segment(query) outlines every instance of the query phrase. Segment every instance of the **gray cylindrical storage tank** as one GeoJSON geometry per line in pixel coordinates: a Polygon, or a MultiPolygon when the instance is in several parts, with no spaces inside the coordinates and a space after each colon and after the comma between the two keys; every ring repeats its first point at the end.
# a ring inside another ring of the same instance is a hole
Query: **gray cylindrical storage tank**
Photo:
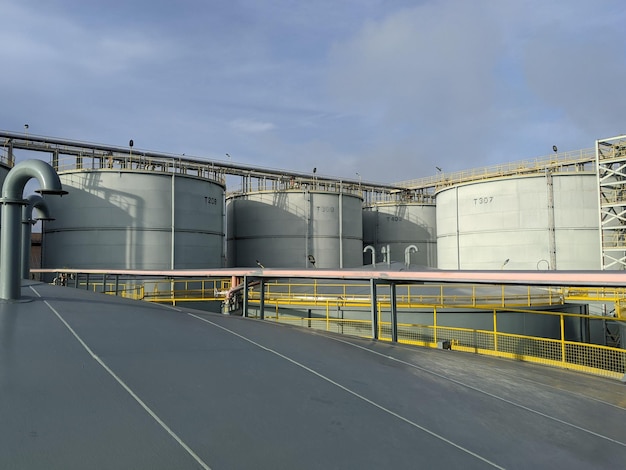
{"type": "MultiPolygon", "coordinates": [[[[363,209],[363,235],[364,245],[374,247],[376,254],[376,264],[383,261],[382,251],[390,250],[390,262],[405,263],[407,250],[413,251],[410,247],[415,246],[418,251],[409,255],[410,264],[431,267],[437,267],[436,248],[436,207],[434,203],[411,202],[386,202],[373,204],[363,209]]],[[[371,264],[371,250],[367,250],[364,254],[364,264],[371,264]]]]}
{"type": "Polygon", "coordinates": [[[7,175],[11,168],[6,162],[0,162],[0,188],[1,188],[7,175]]]}
{"type": "Polygon", "coordinates": [[[45,247],[43,264],[47,268],[162,269],[193,269],[223,267],[224,209],[224,185],[213,180],[176,173],[129,170],[79,170],[60,172],[60,179],[67,196],[46,199],[55,220],[44,224],[45,247]]]}
{"type": "Polygon", "coordinates": [[[301,189],[253,192],[227,197],[227,225],[228,265],[239,267],[255,266],[258,259],[264,267],[313,268],[308,259],[309,255],[313,257],[317,268],[346,268],[362,266],[362,197],[353,194],[301,189]]]}
{"type": "Polygon", "coordinates": [[[8,174],[11,168],[6,162],[0,161],[0,189],[1,189],[8,174]]]}
{"type": "Polygon", "coordinates": [[[549,270],[600,269],[600,250],[597,184],[595,172],[558,173],[534,174],[488,180],[456,185],[439,191],[436,196],[437,212],[437,257],[439,269],[508,269],[549,270]]]}

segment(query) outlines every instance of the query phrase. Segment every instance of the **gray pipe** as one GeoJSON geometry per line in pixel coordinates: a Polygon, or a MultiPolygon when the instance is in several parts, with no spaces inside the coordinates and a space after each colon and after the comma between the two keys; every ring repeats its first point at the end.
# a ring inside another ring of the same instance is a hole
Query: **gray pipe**
{"type": "Polygon", "coordinates": [[[405,265],[408,269],[409,268],[411,263],[411,253],[414,253],[419,251],[419,249],[414,245],[409,245],[409,246],[405,248],[405,265]]]}
{"type": "Polygon", "coordinates": [[[7,300],[19,300],[21,288],[20,275],[20,239],[21,233],[20,226],[21,206],[27,203],[22,197],[25,185],[32,178],[36,178],[42,188],[36,192],[43,194],[56,194],[61,195],[66,193],[63,189],[58,175],[50,165],[41,160],[27,160],[19,163],[9,171],[3,185],[1,202],[2,206],[2,224],[0,228],[0,299],[7,300]]]}
{"type": "Polygon", "coordinates": [[[367,245],[363,250],[364,253],[368,251],[371,251],[372,263],[372,267],[375,267],[376,265],[376,251],[374,247],[370,245],[367,245]]]}
{"type": "Polygon", "coordinates": [[[49,209],[44,199],[40,195],[32,194],[26,198],[27,204],[22,206],[22,228],[21,269],[21,279],[28,279],[30,272],[30,260],[31,244],[32,226],[37,222],[32,217],[33,209],[37,209],[39,213],[37,220],[55,220],[50,217],[49,209]]]}

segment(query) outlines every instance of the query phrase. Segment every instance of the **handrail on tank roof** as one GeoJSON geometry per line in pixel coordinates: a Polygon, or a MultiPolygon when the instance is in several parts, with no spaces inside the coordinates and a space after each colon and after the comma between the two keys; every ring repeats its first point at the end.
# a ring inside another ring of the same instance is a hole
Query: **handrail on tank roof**
{"type": "Polygon", "coordinates": [[[524,160],[472,169],[446,173],[442,171],[433,176],[399,182],[395,184],[409,189],[430,188],[438,188],[463,183],[501,177],[528,174],[538,174],[547,170],[572,171],[581,171],[585,169],[585,165],[591,165],[590,171],[595,170],[595,148],[588,148],[574,151],[562,152],[529,160],[524,160]]]}
{"type": "MultiPolygon", "coordinates": [[[[556,153],[544,157],[485,167],[448,173],[441,171],[433,176],[396,183],[388,184],[366,182],[359,179],[345,179],[277,169],[257,167],[234,163],[230,161],[215,160],[137,149],[27,134],[23,132],[17,133],[0,130],[0,148],[6,147],[53,153],[52,166],[60,172],[74,170],[88,169],[84,164],[87,158],[98,158],[98,168],[107,169],[100,166],[100,161],[113,155],[113,167],[120,170],[158,171],[204,177],[225,185],[225,175],[264,180],[279,180],[292,177],[306,179],[315,176],[316,181],[333,182],[356,185],[360,188],[365,204],[380,202],[412,201],[427,201],[434,198],[436,191],[445,187],[457,184],[514,175],[537,174],[548,169],[562,171],[584,171],[587,164],[595,165],[595,148],[556,153]],[[57,167],[59,154],[76,156],[74,167],[57,167]],[[143,166],[142,160],[149,159],[155,163],[154,167],[150,166],[143,166]]],[[[241,188],[232,193],[249,192],[244,181],[241,188]]],[[[8,162],[11,167],[11,159],[9,155],[8,162]]]]}

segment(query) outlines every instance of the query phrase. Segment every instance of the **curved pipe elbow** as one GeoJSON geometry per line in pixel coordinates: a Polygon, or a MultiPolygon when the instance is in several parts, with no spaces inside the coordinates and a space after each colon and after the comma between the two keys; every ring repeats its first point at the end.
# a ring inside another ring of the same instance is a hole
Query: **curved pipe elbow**
{"type": "Polygon", "coordinates": [[[372,261],[372,266],[375,267],[376,263],[375,259],[376,253],[376,251],[374,247],[370,245],[368,245],[364,247],[363,252],[364,253],[368,251],[371,251],[372,261]]]}
{"type": "Polygon", "coordinates": [[[42,160],[33,159],[20,162],[11,169],[7,175],[3,184],[2,195],[3,199],[15,200],[23,198],[23,193],[26,183],[32,178],[38,179],[41,189],[36,191],[45,194],[66,194],[67,192],[63,191],[59,176],[51,166],[42,160]]]}
{"type": "Polygon", "coordinates": [[[46,202],[42,196],[36,194],[32,194],[26,198],[27,204],[22,207],[22,220],[24,223],[35,222],[31,220],[32,218],[33,209],[37,209],[41,215],[37,219],[45,219],[49,220],[53,218],[51,218],[49,208],[46,202]]]}

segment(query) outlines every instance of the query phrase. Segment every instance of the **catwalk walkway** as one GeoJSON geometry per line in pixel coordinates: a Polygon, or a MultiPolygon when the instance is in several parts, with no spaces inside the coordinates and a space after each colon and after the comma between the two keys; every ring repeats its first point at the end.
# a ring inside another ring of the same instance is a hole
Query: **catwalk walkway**
{"type": "Polygon", "coordinates": [[[68,288],[31,283],[22,287],[24,302],[0,304],[0,469],[297,469],[402,468],[525,469],[529,468],[608,469],[623,468],[626,462],[626,385],[620,382],[521,363],[444,350],[423,349],[329,334],[255,320],[142,303],[68,288]]]}

